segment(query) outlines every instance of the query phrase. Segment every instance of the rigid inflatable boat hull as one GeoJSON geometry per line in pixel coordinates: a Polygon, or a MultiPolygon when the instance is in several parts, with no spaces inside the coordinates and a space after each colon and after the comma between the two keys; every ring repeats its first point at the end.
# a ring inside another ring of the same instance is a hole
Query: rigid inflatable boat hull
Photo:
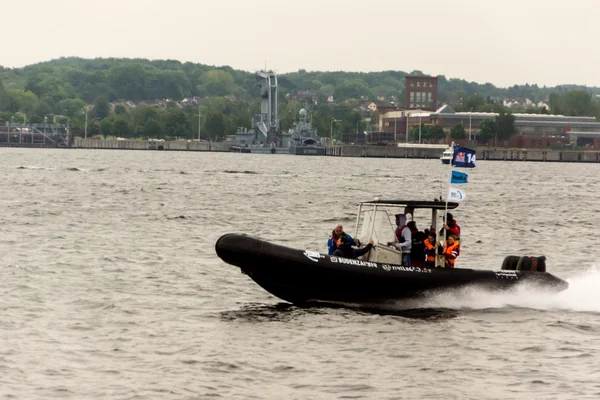
{"type": "Polygon", "coordinates": [[[567,288],[569,283],[549,273],[507,270],[486,270],[410,267],[333,257],[315,252],[295,249],[270,243],[250,236],[235,234],[225,234],[216,242],[216,252],[223,261],[238,267],[258,284],[272,294],[286,301],[297,304],[318,302],[370,303],[418,297],[440,290],[470,286],[482,287],[493,290],[504,290],[525,282],[550,290],[559,291],[567,288]]]}

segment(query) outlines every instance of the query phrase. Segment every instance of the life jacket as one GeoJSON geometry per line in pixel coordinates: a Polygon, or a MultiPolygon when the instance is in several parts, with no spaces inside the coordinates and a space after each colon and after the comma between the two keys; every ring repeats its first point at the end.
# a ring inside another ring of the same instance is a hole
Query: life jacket
{"type": "Polygon", "coordinates": [[[406,226],[408,225],[403,225],[402,227],[398,227],[395,232],[397,242],[400,243],[404,243],[405,241],[404,237],[402,235],[403,230],[408,227],[406,226]]]}
{"type": "Polygon", "coordinates": [[[455,242],[453,245],[449,246],[445,249],[443,254],[445,259],[445,264],[446,268],[454,268],[456,259],[458,257],[459,253],[459,243],[455,242]]]}
{"type": "Polygon", "coordinates": [[[430,242],[428,238],[423,242],[425,246],[424,252],[425,250],[426,260],[428,262],[430,262],[435,263],[435,245],[431,243],[430,242]]]}

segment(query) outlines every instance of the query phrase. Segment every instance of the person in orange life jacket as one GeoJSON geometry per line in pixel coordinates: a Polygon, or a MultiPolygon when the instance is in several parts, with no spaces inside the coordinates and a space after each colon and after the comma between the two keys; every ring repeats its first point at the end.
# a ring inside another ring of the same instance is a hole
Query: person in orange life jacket
{"type": "Polygon", "coordinates": [[[407,223],[407,225],[411,232],[411,239],[412,239],[410,256],[411,258],[411,266],[423,267],[425,265],[424,248],[424,240],[426,240],[428,236],[427,234],[423,232],[418,230],[417,226],[415,221],[411,221],[407,223]]]}
{"type": "Polygon", "coordinates": [[[402,266],[410,266],[411,256],[412,238],[411,230],[406,223],[405,225],[406,217],[404,214],[396,214],[396,220],[397,228],[395,232],[396,236],[396,242],[387,242],[388,246],[394,246],[398,250],[402,252],[402,266]]]}
{"type": "Polygon", "coordinates": [[[445,268],[454,268],[455,266],[456,259],[459,255],[459,244],[457,239],[455,235],[451,235],[447,237],[446,244],[442,247],[441,245],[438,249],[439,254],[444,255],[445,264],[445,268]]]}
{"type": "Polygon", "coordinates": [[[360,246],[360,241],[357,237],[356,239],[347,234],[343,230],[343,226],[339,224],[334,227],[334,228],[328,240],[328,255],[332,255],[337,248],[337,242],[341,236],[346,237],[347,241],[351,246],[355,245],[356,246],[360,246]]]}
{"type": "Polygon", "coordinates": [[[439,243],[436,242],[436,233],[429,231],[428,238],[424,240],[425,263],[425,267],[430,268],[435,268],[436,249],[439,247],[439,243]]]}
{"type": "Polygon", "coordinates": [[[345,258],[355,259],[362,255],[363,255],[370,251],[374,244],[374,241],[371,239],[367,245],[363,248],[357,249],[352,248],[352,245],[348,241],[347,236],[341,236],[337,242],[337,249],[333,252],[332,256],[344,257],[345,258]]]}

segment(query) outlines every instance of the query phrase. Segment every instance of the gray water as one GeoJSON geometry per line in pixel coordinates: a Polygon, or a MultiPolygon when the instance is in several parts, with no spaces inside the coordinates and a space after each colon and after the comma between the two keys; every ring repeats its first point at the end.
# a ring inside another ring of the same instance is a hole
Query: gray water
{"type": "Polygon", "coordinates": [[[444,294],[417,305],[398,304],[398,312],[391,315],[344,309],[298,309],[271,296],[234,267],[221,262],[214,252],[214,242],[225,232],[243,232],[296,248],[325,252],[327,236],[336,222],[342,222],[352,234],[358,201],[380,198],[432,199],[437,196],[448,169],[435,160],[372,159],[177,152],[1,149],[0,246],[2,253],[0,289],[0,397],[30,399],[460,399],[600,399],[600,367],[596,359],[600,346],[600,264],[598,259],[600,215],[598,200],[600,165],[480,162],[464,187],[468,200],[453,213],[462,228],[463,244],[457,266],[498,269],[506,254],[546,254],[549,271],[571,282],[569,290],[555,295],[524,289],[502,295],[475,291],[444,294]]]}

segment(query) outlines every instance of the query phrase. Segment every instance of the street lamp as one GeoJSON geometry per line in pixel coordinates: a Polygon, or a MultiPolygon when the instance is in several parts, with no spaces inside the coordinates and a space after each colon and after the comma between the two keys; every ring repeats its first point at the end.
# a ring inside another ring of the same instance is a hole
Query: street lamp
{"type": "Polygon", "coordinates": [[[410,115],[407,111],[406,116],[406,142],[408,145],[409,139],[409,117],[410,115]]]}
{"type": "Polygon", "coordinates": [[[419,114],[419,143],[421,143],[421,124],[422,126],[421,119],[421,114],[419,114]]]}
{"type": "Polygon", "coordinates": [[[473,140],[472,139],[472,114],[473,108],[470,109],[469,118],[469,141],[473,140]]]}
{"type": "Polygon", "coordinates": [[[88,131],[88,111],[89,109],[87,105],[84,107],[85,113],[85,117],[84,134],[84,138],[87,139],[88,131]]]}
{"type": "Polygon", "coordinates": [[[7,143],[10,143],[10,135],[11,127],[13,123],[14,119],[14,116],[11,116],[11,122],[8,129],[7,143]]]}
{"type": "Polygon", "coordinates": [[[198,107],[199,113],[199,118],[198,135],[198,142],[200,142],[201,138],[201,106],[199,103],[198,107]]]}
{"type": "Polygon", "coordinates": [[[43,142],[45,146],[46,133],[47,121],[47,116],[44,116],[44,120],[43,137],[43,142]]]}
{"type": "Polygon", "coordinates": [[[333,121],[338,122],[338,120],[332,118],[331,122],[330,123],[330,139],[332,145],[333,143],[333,121]]]}

